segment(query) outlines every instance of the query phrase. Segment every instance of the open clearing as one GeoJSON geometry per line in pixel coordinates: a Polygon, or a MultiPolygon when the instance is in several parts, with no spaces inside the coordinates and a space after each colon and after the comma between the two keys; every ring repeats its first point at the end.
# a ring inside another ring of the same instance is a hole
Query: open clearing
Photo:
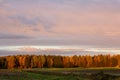
{"type": "Polygon", "coordinates": [[[9,70],[5,69],[4,71],[4,69],[0,70],[0,80],[120,80],[120,69],[118,68],[43,68],[41,69],[25,69],[21,70],[17,69],[9,70]]]}

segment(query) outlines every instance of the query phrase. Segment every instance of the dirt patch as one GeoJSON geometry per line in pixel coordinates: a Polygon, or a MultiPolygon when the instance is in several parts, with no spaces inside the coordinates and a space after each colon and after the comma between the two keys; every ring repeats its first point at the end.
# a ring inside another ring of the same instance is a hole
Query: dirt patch
{"type": "Polygon", "coordinates": [[[120,76],[116,75],[106,74],[102,71],[101,72],[94,74],[89,75],[91,80],[115,80],[119,78],[120,78],[120,76]]]}
{"type": "Polygon", "coordinates": [[[88,78],[88,80],[118,80],[116,79],[120,80],[117,78],[120,78],[120,70],[70,70],[56,71],[51,71],[47,70],[41,71],[35,70],[37,71],[33,70],[27,70],[27,72],[35,73],[39,74],[50,75],[65,76],[70,76],[70,75],[74,77],[76,77],[77,80],[79,80],[79,78],[88,78]]]}
{"type": "Polygon", "coordinates": [[[7,77],[11,76],[16,77],[26,77],[27,75],[26,74],[21,72],[17,72],[5,71],[1,71],[0,73],[0,77],[6,76],[7,77]]]}

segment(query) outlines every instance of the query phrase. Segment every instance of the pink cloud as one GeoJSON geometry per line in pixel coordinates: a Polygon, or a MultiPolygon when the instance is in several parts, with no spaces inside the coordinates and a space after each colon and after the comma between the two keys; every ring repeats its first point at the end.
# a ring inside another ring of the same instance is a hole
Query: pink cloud
{"type": "MultiPolygon", "coordinates": [[[[0,33],[14,34],[18,35],[22,35],[36,37],[33,39],[40,39],[44,37],[44,39],[48,40],[48,41],[52,39],[55,40],[53,43],[57,44],[57,39],[59,40],[63,40],[63,44],[64,43],[66,43],[68,39],[69,44],[70,42],[75,43],[80,41],[83,42],[82,41],[87,40],[84,43],[88,42],[88,44],[94,43],[93,44],[103,43],[101,42],[105,43],[104,41],[112,42],[108,40],[108,37],[112,38],[111,37],[116,39],[117,38],[120,36],[119,31],[120,27],[120,15],[119,4],[120,4],[118,0],[113,1],[113,0],[108,1],[100,0],[90,0],[92,1],[85,0],[87,1],[81,0],[74,0],[76,1],[69,0],[63,1],[58,1],[54,2],[53,0],[49,1],[47,0],[43,1],[39,0],[33,1],[32,0],[28,1],[27,0],[23,1],[11,1],[13,0],[8,1],[4,1],[0,0],[0,2],[4,3],[5,4],[0,7],[0,33]],[[81,37],[82,38],[84,39],[81,41],[81,37]],[[69,43],[69,39],[71,40],[69,43]],[[66,40],[65,42],[64,41],[65,40],[66,40]],[[96,39],[96,43],[95,41],[96,39]]],[[[114,39],[112,45],[113,44],[119,41],[114,39]]]]}

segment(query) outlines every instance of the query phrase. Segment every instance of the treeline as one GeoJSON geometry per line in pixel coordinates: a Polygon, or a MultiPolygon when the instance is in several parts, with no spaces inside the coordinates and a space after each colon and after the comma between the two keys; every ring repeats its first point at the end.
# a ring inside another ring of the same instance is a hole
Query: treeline
{"type": "Polygon", "coordinates": [[[54,68],[52,67],[59,68],[66,68],[81,67],[86,67],[84,68],[91,67],[119,67],[120,65],[120,55],[96,55],[92,56],[88,55],[84,56],[60,56],[46,55],[48,56],[44,55],[38,55],[40,56],[36,55],[19,55],[15,56],[10,56],[0,57],[0,68],[3,69],[3,68],[6,69],[18,68],[22,69],[27,68],[54,68]]]}

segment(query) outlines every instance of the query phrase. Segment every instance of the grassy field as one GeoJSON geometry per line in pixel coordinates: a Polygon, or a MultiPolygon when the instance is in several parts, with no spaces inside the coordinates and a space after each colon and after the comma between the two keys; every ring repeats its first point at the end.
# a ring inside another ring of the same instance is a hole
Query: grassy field
{"type": "Polygon", "coordinates": [[[28,69],[20,70],[16,69],[15,71],[15,69],[11,70],[7,70],[5,69],[6,70],[2,70],[4,69],[0,70],[0,80],[120,80],[120,69],[118,68],[85,68],[87,69],[83,68],[44,68],[40,69],[28,69]]]}
{"type": "MultiPolygon", "coordinates": [[[[0,80],[78,80],[75,76],[74,78],[72,75],[67,76],[65,75],[60,76],[62,75],[53,75],[55,74],[50,75],[46,74],[42,74],[40,71],[40,73],[36,71],[32,70],[33,71],[35,72],[24,71],[20,71],[14,70],[16,71],[12,70],[14,71],[4,70],[2,70],[0,73],[0,80]]],[[[79,78],[79,80],[84,80],[86,78],[79,78]]]]}

